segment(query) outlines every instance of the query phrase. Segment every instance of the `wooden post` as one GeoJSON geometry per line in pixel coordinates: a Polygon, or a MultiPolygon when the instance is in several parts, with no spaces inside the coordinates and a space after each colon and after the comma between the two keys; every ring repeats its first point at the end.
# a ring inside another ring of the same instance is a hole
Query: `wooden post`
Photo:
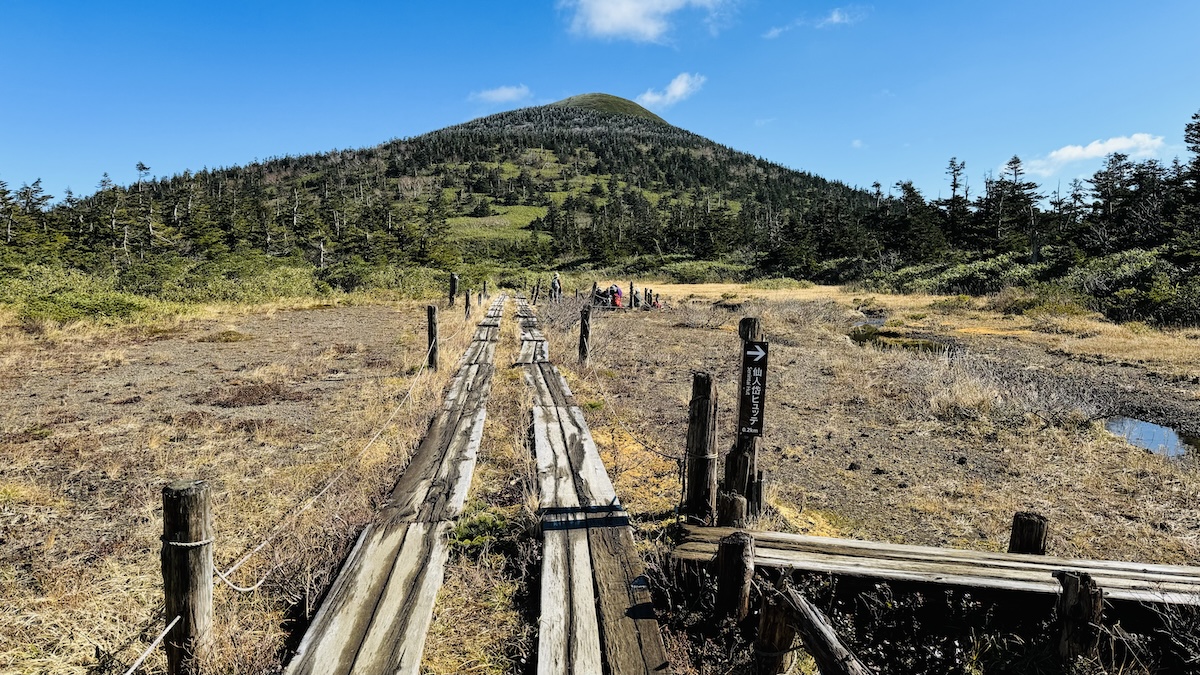
{"type": "Polygon", "coordinates": [[[580,289],[576,288],[575,291],[575,298],[578,302],[581,298],[581,293],[580,289]]]}
{"type": "Polygon", "coordinates": [[[470,319],[472,311],[471,294],[468,288],[464,293],[464,306],[465,318],[470,319]]]}
{"type": "Polygon", "coordinates": [[[477,306],[482,307],[484,301],[485,295],[481,290],[478,294],[478,299],[477,306]]]}
{"type": "Polygon", "coordinates": [[[717,509],[717,527],[744,527],[747,514],[747,501],[744,496],[728,492],[720,492],[718,496],[717,509]]]}
{"type": "Polygon", "coordinates": [[[484,280],[482,283],[482,294],[484,298],[490,298],[488,290],[488,281],[484,280]]]}
{"type": "Polygon", "coordinates": [[[628,299],[627,300],[626,307],[633,308],[633,299],[635,292],[635,288],[634,283],[632,280],[630,283],[628,299]]]}
{"type": "Polygon", "coordinates": [[[455,273],[452,273],[450,278],[449,297],[449,306],[454,306],[456,297],[458,292],[459,282],[459,275],[455,273]]]}
{"type": "Polygon", "coordinates": [[[1048,519],[1040,514],[1033,512],[1016,512],[1013,518],[1008,551],[1014,553],[1045,555],[1048,530],[1048,519]]]}
{"type": "Polygon", "coordinates": [[[437,318],[438,312],[436,305],[427,305],[427,319],[428,353],[427,366],[430,370],[437,371],[439,368],[439,351],[438,322],[437,318]]]}
{"type": "Polygon", "coordinates": [[[716,476],[717,396],[716,382],[711,373],[699,372],[694,374],[686,444],[686,490],[684,502],[685,513],[704,523],[711,523],[716,510],[717,480],[716,476]]]}
{"type": "Polygon", "coordinates": [[[594,305],[596,304],[598,289],[598,282],[594,281],[592,286],[590,300],[588,304],[590,305],[594,305]]]}
{"type": "Polygon", "coordinates": [[[788,672],[795,656],[791,649],[796,637],[796,631],[790,618],[791,613],[780,597],[764,596],[761,605],[758,632],[755,648],[757,671],[760,675],[772,675],[788,672]]]}
{"type": "Polygon", "coordinates": [[[163,487],[163,530],[161,560],[165,600],[165,619],[168,624],[178,615],[181,619],[165,638],[169,674],[174,675],[197,675],[200,671],[200,662],[209,644],[209,634],[212,626],[213,562],[211,515],[208,483],[198,480],[180,480],[163,487]]]}
{"type": "MultiPolygon", "coordinates": [[[[754,498],[755,481],[758,476],[757,469],[757,458],[761,437],[743,434],[739,432],[733,448],[726,459],[725,470],[725,489],[747,497],[748,509],[752,514],[758,512],[758,504],[754,498]]],[[[738,357],[740,365],[745,342],[758,342],[764,339],[759,319],[752,317],[744,317],[739,323],[739,334],[744,344],[739,347],[738,357]]],[[[741,419],[741,398],[739,395],[739,408],[736,419],[741,419]]]]}
{"type": "Polygon", "coordinates": [[[590,349],[590,326],[591,304],[585,306],[581,309],[580,322],[580,330],[578,351],[579,361],[584,367],[588,365],[590,349]]]}
{"type": "Polygon", "coordinates": [[[793,612],[801,638],[806,649],[814,659],[822,675],[872,675],[872,671],[859,661],[856,656],[845,647],[822,612],[794,589],[788,588],[784,595],[793,612]]]}
{"type": "Polygon", "coordinates": [[[748,533],[739,531],[721,539],[719,543],[717,555],[718,568],[716,608],[720,616],[731,616],[739,622],[749,614],[749,600],[754,571],[754,544],[752,536],[748,533]]]}
{"type": "Polygon", "coordinates": [[[1082,572],[1060,571],[1055,573],[1062,587],[1056,606],[1057,614],[1061,627],[1059,654],[1065,665],[1070,665],[1079,657],[1094,658],[1098,656],[1102,622],[1103,604],[1103,593],[1089,574],[1082,572]]]}

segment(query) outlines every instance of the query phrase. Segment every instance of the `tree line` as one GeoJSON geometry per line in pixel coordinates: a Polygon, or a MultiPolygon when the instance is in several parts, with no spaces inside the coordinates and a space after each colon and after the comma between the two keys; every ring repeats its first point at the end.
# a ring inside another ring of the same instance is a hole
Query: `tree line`
{"type": "Polygon", "coordinates": [[[614,265],[635,255],[738,262],[751,275],[784,275],[827,282],[870,279],[899,288],[923,278],[943,291],[988,292],[1003,276],[981,280],[951,273],[955,267],[999,260],[993,267],[1020,267],[1032,283],[1063,277],[1101,260],[1137,268],[1135,278],[1099,279],[1090,294],[1133,291],[1130,317],[1190,321],[1186,303],[1155,314],[1151,295],[1187,296],[1200,259],[1200,112],[1185,126],[1189,160],[1165,163],[1112,154],[1090,179],[1047,192],[1031,180],[1022,160],[1015,156],[974,195],[967,187],[966,164],[951,157],[946,172],[951,195],[930,201],[910,182],[860,189],[753,157],[658,121],[579,108],[536,107],[495,115],[412,138],[394,140],[372,148],[272,159],[241,166],[150,178],[151,168],[139,162],[135,184],[119,185],[103,175],[93,193],[53,199],[37,180],[12,189],[0,180],[0,220],[5,224],[0,266],[10,272],[23,264],[59,265],[115,279],[120,288],[150,295],[167,280],[235,272],[243,267],[301,266],[333,285],[350,288],[363,284],[363,271],[384,266],[419,266],[446,269],[483,260],[518,266],[614,265]],[[475,223],[486,232],[509,207],[524,207],[527,237],[459,236],[455,227],[475,223]]]}

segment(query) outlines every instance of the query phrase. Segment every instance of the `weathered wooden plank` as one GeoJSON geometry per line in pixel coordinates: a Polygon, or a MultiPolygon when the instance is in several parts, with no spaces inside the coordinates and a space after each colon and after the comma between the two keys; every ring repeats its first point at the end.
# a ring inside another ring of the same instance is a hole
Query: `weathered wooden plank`
{"type": "Polygon", "coordinates": [[[668,663],[648,586],[643,575],[644,567],[636,552],[631,529],[628,525],[609,525],[610,514],[588,514],[588,532],[593,572],[597,594],[600,633],[603,638],[604,657],[610,674],[617,675],[658,673],[666,668],[668,663]]]}
{"type": "MultiPolygon", "coordinates": [[[[1200,584],[1200,567],[1117,561],[1063,558],[1058,557],[896,544],[880,542],[773,532],[753,532],[758,545],[783,550],[823,552],[880,559],[945,560],[955,562],[967,562],[996,567],[1034,568],[1052,571],[1068,568],[1079,568],[1095,575],[1116,574],[1130,578],[1158,579],[1180,581],[1194,580],[1200,584]]],[[[715,542],[735,530],[731,528],[709,528],[687,526],[687,541],[715,542]]]]}
{"type": "Polygon", "coordinates": [[[571,606],[571,672],[576,675],[584,675],[601,672],[600,635],[597,620],[596,599],[593,590],[593,579],[587,530],[580,528],[567,530],[570,554],[571,606]]]}
{"type": "Polygon", "coordinates": [[[463,364],[449,385],[442,409],[446,411],[452,410],[460,406],[462,401],[475,381],[478,368],[477,364],[463,364]]]}
{"type": "Polygon", "coordinates": [[[431,620],[437,593],[444,579],[444,568],[448,555],[447,534],[451,524],[445,521],[438,523],[414,523],[409,526],[405,542],[397,556],[386,587],[373,613],[373,620],[351,671],[351,675],[377,675],[383,673],[399,675],[418,675],[425,639],[431,620]]]}
{"type": "Polygon", "coordinates": [[[290,675],[343,675],[349,672],[370,624],[376,601],[391,572],[391,563],[403,542],[409,525],[405,523],[393,524],[371,524],[364,529],[342,569],[327,594],[286,671],[290,675]]]}
{"type": "Polygon", "coordinates": [[[581,503],[585,505],[615,505],[619,503],[610,479],[604,466],[581,409],[577,407],[562,407],[560,411],[560,419],[571,466],[575,473],[577,490],[581,503]]]}
{"type": "Polygon", "coordinates": [[[539,484],[539,505],[541,509],[570,508],[580,507],[581,503],[576,488],[561,427],[559,408],[548,406],[534,406],[533,411],[534,440],[535,454],[539,484]]]}
{"type": "MultiPolygon", "coordinates": [[[[790,551],[772,548],[764,544],[756,549],[755,561],[757,565],[863,577],[1045,593],[1057,593],[1060,587],[1052,574],[1054,570],[1037,567],[996,568],[973,563],[938,560],[881,559],[807,551],[790,551]]],[[[1195,602],[1200,602],[1200,583],[1191,583],[1130,579],[1117,575],[1095,575],[1096,579],[1105,589],[1107,595],[1116,599],[1158,597],[1170,597],[1178,601],[1179,596],[1191,595],[1195,602]]],[[[716,553],[716,546],[710,543],[688,542],[674,551],[677,559],[710,560],[716,553]]],[[[1088,571],[1079,567],[1069,566],[1061,569],[1088,571]]]]}
{"type": "Polygon", "coordinates": [[[559,370],[552,363],[539,363],[538,367],[556,405],[565,406],[571,406],[575,405],[573,394],[567,382],[559,370]]]}
{"type": "Polygon", "coordinates": [[[540,599],[537,675],[568,675],[569,652],[568,633],[570,604],[568,576],[569,572],[568,549],[568,535],[566,530],[543,532],[543,554],[540,599]]]}

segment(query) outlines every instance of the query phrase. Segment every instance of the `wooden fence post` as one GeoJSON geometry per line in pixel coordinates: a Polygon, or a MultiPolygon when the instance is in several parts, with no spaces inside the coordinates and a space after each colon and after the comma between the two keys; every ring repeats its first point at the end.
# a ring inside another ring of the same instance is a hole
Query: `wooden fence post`
{"type": "Polygon", "coordinates": [[[454,306],[456,297],[458,292],[459,282],[459,275],[455,273],[452,273],[450,278],[449,295],[449,306],[454,306]]]}
{"type": "Polygon", "coordinates": [[[430,370],[437,371],[439,366],[438,312],[436,305],[427,305],[427,319],[428,353],[427,366],[430,370]]]}
{"type": "Polygon", "coordinates": [[[791,650],[796,637],[796,630],[791,620],[791,613],[782,600],[768,595],[763,597],[761,604],[757,639],[755,645],[757,672],[761,675],[773,675],[787,672],[790,668],[795,655],[791,650]]]}
{"type": "Polygon", "coordinates": [[[591,304],[585,306],[581,309],[580,320],[580,330],[578,350],[579,361],[584,367],[588,365],[590,350],[590,328],[591,304]]]}
{"type": "Polygon", "coordinates": [[[482,283],[482,296],[485,298],[490,298],[488,290],[488,281],[484,280],[482,283]]]}
{"type": "Polygon", "coordinates": [[[471,317],[472,312],[471,293],[469,289],[464,290],[464,306],[465,318],[468,319],[471,317]]]}
{"type": "Polygon", "coordinates": [[[721,539],[719,543],[717,555],[718,568],[716,608],[720,616],[731,616],[739,622],[749,614],[749,600],[754,571],[754,542],[752,536],[745,532],[739,531],[721,539]]]}
{"type": "Polygon", "coordinates": [[[165,638],[169,674],[174,675],[197,675],[200,671],[200,662],[209,644],[209,634],[212,626],[213,558],[209,486],[204,480],[180,480],[163,487],[163,531],[161,557],[165,602],[165,619],[168,624],[178,615],[181,619],[165,638]]]}
{"type": "Polygon", "coordinates": [[[578,302],[581,298],[581,293],[580,289],[576,288],[575,291],[575,298],[578,302]]]}
{"type": "Polygon", "coordinates": [[[1045,555],[1048,530],[1048,518],[1037,513],[1028,511],[1014,513],[1008,551],[1014,553],[1045,555]]]}
{"type": "Polygon", "coordinates": [[[747,514],[747,499],[741,495],[723,491],[718,494],[716,524],[720,527],[744,527],[747,514]]]}
{"type": "Polygon", "coordinates": [[[1065,665],[1071,665],[1078,657],[1093,658],[1098,657],[1103,607],[1103,594],[1092,577],[1085,572],[1060,571],[1055,573],[1062,587],[1056,606],[1058,619],[1061,625],[1059,653],[1065,665]]]}
{"type": "Polygon", "coordinates": [[[597,297],[598,289],[598,282],[594,281],[592,286],[590,299],[588,305],[595,305],[597,297]]]}
{"type": "Polygon", "coordinates": [[[693,375],[692,394],[689,410],[689,419],[686,440],[686,491],[684,503],[685,513],[705,523],[711,523],[716,510],[717,481],[716,477],[717,395],[716,383],[711,373],[698,372],[693,375]]]}

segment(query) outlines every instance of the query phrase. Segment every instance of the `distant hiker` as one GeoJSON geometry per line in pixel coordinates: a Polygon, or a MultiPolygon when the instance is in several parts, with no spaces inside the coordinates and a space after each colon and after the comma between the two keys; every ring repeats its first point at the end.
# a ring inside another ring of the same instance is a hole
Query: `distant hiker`
{"type": "Polygon", "coordinates": [[[562,291],[562,286],[559,273],[554,273],[550,288],[550,297],[552,301],[557,301],[561,299],[562,291]]]}
{"type": "Polygon", "coordinates": [[[619,286],[613,283],[607,290],[607,297],[609,301],[609,305],[615,308],[619,308],[622,307],[622,292],[619,286]]]}

